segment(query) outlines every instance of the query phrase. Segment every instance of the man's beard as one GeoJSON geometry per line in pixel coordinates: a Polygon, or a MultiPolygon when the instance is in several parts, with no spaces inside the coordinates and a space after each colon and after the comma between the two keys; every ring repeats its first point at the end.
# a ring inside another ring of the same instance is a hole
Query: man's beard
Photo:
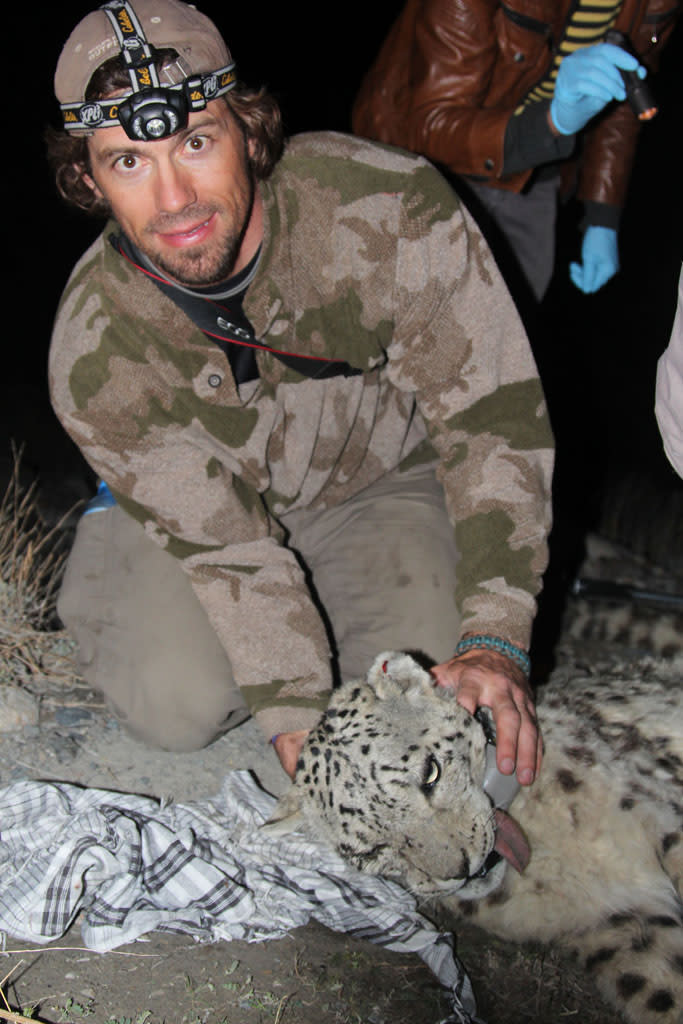
{"type": "MultiPolygon", "coordinates": [[[[237,213],[238,229],[227,230],[221,239],[185,250],[181,249],[171,255],[167,251],[161,252],[150,245],[138,245],[156,267],[173,280],[188,287],[210,286],[224,282],[232,275],[252,211],[254,198],[254,182],[249,174],[248,191],[240,196],[243,201],[233,213],[237,213]]],[[[183,210],[181,215],[160,215],[146,230],[153,233],[157,231],[172,231],[181,216],[185,223],[189,217],[198,222],[206,220],[220,210],[208,204],[197,203],[183,210]]]]}

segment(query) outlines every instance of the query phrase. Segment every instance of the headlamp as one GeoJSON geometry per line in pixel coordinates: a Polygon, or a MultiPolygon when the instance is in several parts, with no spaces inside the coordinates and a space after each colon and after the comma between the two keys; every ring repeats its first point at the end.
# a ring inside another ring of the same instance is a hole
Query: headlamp
{"type": "Polygon", "coordinates": [[[208,102],[223,95],[236,85],[235,62],[215,71],[193,75],[176,84],[168,85],[160,83],[155,62],[155,52],[146,39],[144,32],[128,0],[111,0],[99,8],[108,16],[113,27],[128,70],[133,90],[132,94],[112,99],[61,104],[64,128],[68,131],[91,131],[96,128],[120,125],[130,139],[138,141],[156,141],[172,135],[186,127],[190,113],[205,108],[208,102]]]}

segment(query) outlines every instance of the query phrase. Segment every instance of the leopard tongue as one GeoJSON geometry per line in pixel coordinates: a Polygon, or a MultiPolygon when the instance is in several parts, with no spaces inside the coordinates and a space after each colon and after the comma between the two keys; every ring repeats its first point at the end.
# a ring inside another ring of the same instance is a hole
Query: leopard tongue
{"type": "Polygon", "coordinates": [[[515,820],[507,813],[498,807],[495,812],[496,831],[494,849],[509,862],[520,873],[524,870],[530,860],[530,849],[521,829],[515,820]]]}

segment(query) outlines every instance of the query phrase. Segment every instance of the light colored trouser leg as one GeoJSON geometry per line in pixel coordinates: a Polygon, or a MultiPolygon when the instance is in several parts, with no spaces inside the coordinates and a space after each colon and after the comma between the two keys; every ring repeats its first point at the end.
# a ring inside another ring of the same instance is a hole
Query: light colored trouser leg
{"type": "Polygon", "coordinates": [[[135,736],[168,750],[197,750],[249,716],[242,697],[233,680],[230,663],[178,562],[149,539],[136,521],[117,506],[88,514],[80,521],[58,601],[58,614],[79,646],[80,671],[89,683],[104,693],[116,715],[135,736]]]}
{"type": "MultiPolygon", "coordinates": [[[[162,748],[180,750],[198,749],[248,716],[245,705],[233,679],[230,665],[180,565],[145,535],[141,527],[118,507],[89,514],[81,520],[60,595],[57,611],[79,646],[82,675],[103,692],[122,721],[137,736],[162,748]]],[[[456,555],[452,528],[446,515],[442,491],[430,467],[418,467],[404,473],[393,472],[341,506],[325,511],[302,510],[282,517],[294,547],[300,552],[311,572],[314,586],[333,628],[342,679],[363,675],[376,655],[386,649],[411,649],[438,661],[448,658],[457,637],[458,617],[454,601],[456,555]]]]}
{"type": "Polygon", "coordinates": [[[458,636],[459,616],[455,604],[456,554],[454,532],[446,513],[443,492],[431,466],[420,466],[403,473],[395,471],[340,506],[324,511],[301,510],[282,516],[282,522],[291,532],[291,546],[300,551],[311,571],[316,591],[333,627],[342,679],[364,675],[377,654],[386,649],[418,650],[436,663],[450,656],[458,636]]]}

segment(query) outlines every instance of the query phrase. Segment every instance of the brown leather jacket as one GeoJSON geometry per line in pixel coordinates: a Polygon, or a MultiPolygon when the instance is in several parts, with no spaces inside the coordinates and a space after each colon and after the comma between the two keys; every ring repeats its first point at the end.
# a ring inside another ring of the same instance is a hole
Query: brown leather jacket
{"type": "MultiPolygon", "coordinates": [[[[353,129],[357,134],[400,146],[423,155],[458,174],[475,176],[497,187],[520,192],[533,170],[502,175],[506,126],[515,109],[532,87],[542,80],[551,65],[554,51],[571,7],[570,0],[408,0],[361,86],[353,111],[353,129]]],[[[623,205],[640,124],[626,103],[612,105],[604,115],[596,118],[582,131],[578,189],[578,198],[619,207],[623,205]]],[[[653,71],[681,7],[680,0],[624,0],[614,27],[629,37],[642,62],[653,71]]]]}

